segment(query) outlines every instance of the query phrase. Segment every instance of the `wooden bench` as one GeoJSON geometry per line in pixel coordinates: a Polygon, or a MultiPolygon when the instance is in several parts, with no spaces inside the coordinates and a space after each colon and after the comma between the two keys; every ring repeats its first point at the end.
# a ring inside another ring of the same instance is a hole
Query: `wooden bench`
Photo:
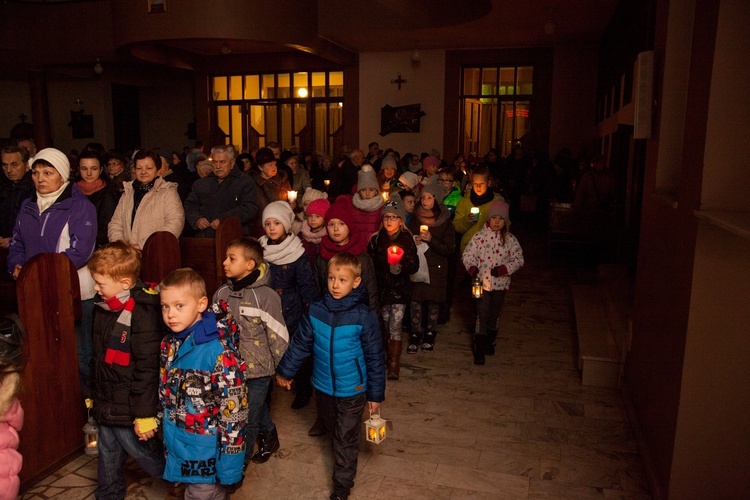
{"type": "Polygon", "coordinates": [[[624,366],[626,347],[623,341],[626,337],[609,291],[604,285],[572,285],[576,322],[576,329],[578,336],[578,368],[581,372],[581,384],[593,386],[619,388],[624,366]]]}
{"type": "Polygon", "coordinates": [[[75,327],[76,311],[80,311],[80,298],[77,272],[68,258],[61,254],[49,253],[33,256],[23,267],[17,281],[17,293],[20,319],[26,330],[25,352],[27,363],[22,376],[22,390],[20,398],[25,409],[25,421],[20,437],[20,451],[24,458],[23,467],[20,473],[22,491],[80,454],[83,447],[83,425],[87,422],[79,377],[75,327]]]}
{"type": "Polygon", "coordinates": [[[228,217],[221,220],[217,229],[215,238],[181,237],[179,241],[183,267],[189,267],[195,269],[206,281],[207,292],[210,301],[214,293],[225,280],[223,268],[227,245],[231,241],[242,236],[242,225],[237,217],[228,217]]]}
{"type": "Polygon", "coordinates": [[[141,280],[146,283],[160,283],[163,278],[172,271],[181,267],[182,263],[180,244],[178,240],[172,233],[165,231],[160,231],[152,234],[145,243],[142,252],[141,280]]]}

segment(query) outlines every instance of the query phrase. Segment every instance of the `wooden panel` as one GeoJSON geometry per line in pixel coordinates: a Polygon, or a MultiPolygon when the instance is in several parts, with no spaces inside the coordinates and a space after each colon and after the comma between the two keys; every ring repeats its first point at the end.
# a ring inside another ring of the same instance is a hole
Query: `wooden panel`
{"type": "Polygon", "coordinates": [[[179,241],[183,267],[190,267],[199,272],[206,282],[209,300],[224,280],[223,266],[227,245],[231,241],[242,236],[242,227],[239,219],[231,216],[222,220],[218,228],[214,239],[204,238],[181,237],[179,241]]]}
{"type": "Polygon", "coordinates": [[[182,262],[180,244],[176,237],[172,233],[165,231],[160,231],[154,233],[149,237],[144,245],[142,256],[141,280],[148,283],[158,283],[168,274],[172,271],[180,267],[182,262]]]}
{"type": "Polygon", "coordinates": [[[85,411],[79,379],[75,324],[75,309],[80,310],[80,303],[76,306],[73,301],[79,300],[77,273],[69,259],[61,254],[39,254],[30,259],[24,266],[18,278],[17,294],[19,306],[19,315],[27,334],[26,356],[28,361],[22,377],[23,388],[20,399],[26,411],[26,417],[21,436],[20,451],[25,460],[21,472],[22,489],[65,463],[73,454],[80,453],[83,445],[82,427],[85,423],[85,411]]]}
{"type": "Polygon", "coordinates": [[[8,249],[4,248],[0,248],[0,314],[6,314],[14,312],[17,312],[16,289],[16,283],[7,272],[7,265],[8,249]]]}

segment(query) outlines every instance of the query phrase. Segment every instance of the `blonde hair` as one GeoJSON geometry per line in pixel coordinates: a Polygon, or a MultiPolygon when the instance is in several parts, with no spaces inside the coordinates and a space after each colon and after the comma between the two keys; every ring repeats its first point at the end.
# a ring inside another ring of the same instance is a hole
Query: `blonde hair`
{"type": "Polygon", "coordinates": [[[186,288],[197,300],[207,296],[206,284],[204,280],[198,272],[190,268],[180,268],[169,273],[161,282],[158,287],[160,291],[171,288],[186,288]]]}
{"type": "Polygon", "coordinates": [[[328,269],[335,268],[347,268],[353,272],[355,279],[361,277],[361,273],[362,265],[358,258],[351,253],[345,251],[336,254],[329,260],[328,269]]]}
{"type": "Polygon", "coordinates": [[[2,328],[0,332],[0,417],[5,415],[21,388],[21,381],[20,374],[25,364],[25,357],[23,349],[25,333],[17,315],[11,314],[2,318],[2,328]]]}
{"type": "Polygon", "coordinates": [[[132,279],[134,284],[138,279],[141,269],[141,258],[137,251],[124,241],[120,240],[106,245],[97,250],[87,264],[88,269],[92,272],[115,279],[128,278],[132,279]]]}

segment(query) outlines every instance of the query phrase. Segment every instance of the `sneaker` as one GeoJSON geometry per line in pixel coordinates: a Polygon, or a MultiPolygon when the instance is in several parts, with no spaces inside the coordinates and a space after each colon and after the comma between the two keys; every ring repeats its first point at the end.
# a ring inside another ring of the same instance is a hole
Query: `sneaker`
{"type": "Polygon", "coordinates": [[[409,343],[407,349],[407,354],[413,354],[417,352],[419,348],[419,341],[422,334],[409,334],[409,343]]]}
{"type": "Polygon", "coordinates": [[[436,335],[436,332],[430,330],[425,333],[422,344],[421,349],[427,352],[433,351],[434,347],[434,343],[436,335]]]}

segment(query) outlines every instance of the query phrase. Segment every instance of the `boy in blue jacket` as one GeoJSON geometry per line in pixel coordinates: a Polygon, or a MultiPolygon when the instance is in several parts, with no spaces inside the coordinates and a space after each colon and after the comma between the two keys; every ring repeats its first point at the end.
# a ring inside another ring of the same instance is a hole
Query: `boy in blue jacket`
{"type": "Polygon", "coordinates": [[[186,484],[185,498],[224,499],[227,493],[227,486],[241,482],[246,448],[245,431],[248,416],[247,391],[244,382],[245,362],[238,356],[234,346],[237,339],[237,323],[222,305],[215,304],[207,311],[208,300],[204,281],[195,270],[184,268],[173,271],[159,284],[163,320],[171,331],[162,342],[159,393],[161,416],[167,457],[164,480],[186,484]]]}
{"type": "Polygon", "coordinates": [[[369,308],[367,291],[361,284],[361,264],[357,257],[348,252],[342,252],[329,259],[327,280],[328,292],[323,298],[312,302],[307,313],[303,315],[297,331],[277,368],[277,383],[287,389],[291,389],[291,380],[306,358],[314,353],[312,383],[316,390],[318,414],[332,438],[334,461],[333,479],[334,489],[329,499],[347,499],[356,473],[362,414],[366,401],[371,412],[375,411],[384,399],[385,385],[385,368],[383,347],[377,315],[369,308]]]}

